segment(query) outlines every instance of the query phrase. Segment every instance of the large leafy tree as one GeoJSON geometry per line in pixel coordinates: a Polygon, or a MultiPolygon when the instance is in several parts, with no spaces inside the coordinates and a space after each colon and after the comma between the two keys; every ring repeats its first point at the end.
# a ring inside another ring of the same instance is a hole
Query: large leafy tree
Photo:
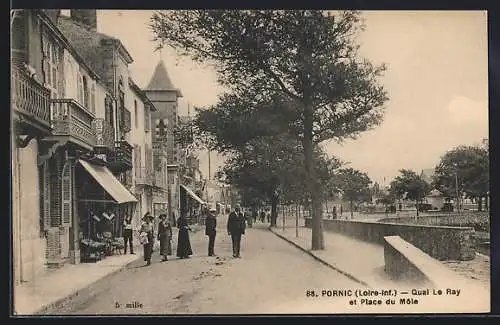
{"type": "Polygon", "coordinates": [[[478,210],[482,211],[482,199],[486,197],[489,190],[489,155],[486,141],[482,146],[459,146],[449,151],[441,158],[440,163],[436,166],[433,181],[435,187],[449,197],[462,197],[464,192],[468,197],[478,199],[478,210]]]}
{"type": "Polygon", "coordinates": [[[407,198],[416,202],[417,216],[419,215],[419,205],[431,189],[431,186],[424,180],[414,171],[405,169],[401,169],[400,174],[390,183],[391,191],[396,197],[400,198],[404,196],[407,198]]]}
{"type": "Polygon", "coordinates": [[[151,27],[155,38],[162,46],[166,44],[197,61],[212,63],[218,74],[218,81],[236,94],[253,89],[257,92],[272,94],[272,98],[285,105],[275,105],[275,109],[284,108],[293,112],[290,116],[295,117],[290,129],[302,142],[306,175],[306,188],[312,200],[312,249],[324,249],[320,194],[315,187],[314,149],[316,144],[327,139],[341,140],[347,137],[352,137],[379,124],[382,118],[382,107],[388,96],[377,80],[384,70],[384,66],[375,66],[368,61],[358,57],[356,37],[363,28],[360,13],[348,11],[334,13],[317,10],[188,10],[184,11],[161,11],[154,14],[151,20],[151,27]]]}
{"type": "Polygon", "coordinates": [[[337,178],[338,186],[341,191],[343,199],[345,199],[350,202],[351,219],[353,216],[353,211],[354,203],[366,202],[370,200],[371,196],[370,185],[372,182],[367,174],[352,168],[345,168],[338,170],[336,178],[337,178]]]}
{"type": "MultiPolygon", "coordinates": [[[[277,208],[278,202],[287,203],[293,202],[307,204],[308,200],[307,192],[304,191],[304,184],[306,177],[303,160],[301,144],[286,134],[278,136],[268,137],[260,137],[250,141],[244,149],[231,156],[223,167],[220,173],[224,180],[240,189],[244,201],[252,205],[262,201],[271,203],[271,225],[276,226],[277,208]]],[[[327,187],[334,170],[341,164],[336,158],[329,158],[318,149],[315,153],[316,166],[318,174],[322,175],[317,181],[316,186],[322,189],[327,187]]]]}

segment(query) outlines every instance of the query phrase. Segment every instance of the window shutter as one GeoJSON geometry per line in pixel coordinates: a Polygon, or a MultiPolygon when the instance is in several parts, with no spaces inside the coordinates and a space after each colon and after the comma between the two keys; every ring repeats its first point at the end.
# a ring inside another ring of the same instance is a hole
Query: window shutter
{"type": "Polygon", "coordinates": [[[95,85],[92,85],[91,87],[90,100],[90,104],[91,110],[94,114],[95,112],[95,106],[96,108],[95,101],[95,85]]]}
{"type": "Polygon", "coordinates": [[[42,174],[43,182],[43,216],[43,220],[44,230],[45,230],[49,229],[51,225],[50,222],[51,218],[50,214],[51,208],[50,201],[51,203],[50,186],[50,176],[49,165],[48,161],[45,161],[43,167],[43,176],[42,174]]]}
{"type": "Polygon", "coordinates": [[[78,73],[77,77],[78,81],[77,79],[78,102],[81,104],[83,104],[83,82],[82,77],[80,73],[78,73]]]}
{"type": "Polygon", "coordinates": [[[62,177],[61,195],[62,199],[62,224],[65,226],[71,227],[72,219],[72,186],[71,172],[72,170],[71,163],[68,161],[63,168],[62,177]]]}

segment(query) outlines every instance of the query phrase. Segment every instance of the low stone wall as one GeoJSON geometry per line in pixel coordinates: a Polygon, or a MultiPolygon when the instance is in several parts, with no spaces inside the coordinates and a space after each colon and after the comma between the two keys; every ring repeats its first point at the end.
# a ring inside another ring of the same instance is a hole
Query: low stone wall
{"type": "Polygon", "coordinates": [[[487,213],[464,213],[462,214],[450,214],[430,215],[406,217],[390,217],[377,220],[380,222],[388,223],[409,224],[441,226],[468,227],[472,227],[477,231],[481,231],[490,232],[490,215],[487,213]]]}
{"type": "Polygon", "coordinates": [[[451,287],[449,286],[462,287],[458,284],[465,280],[452,270],[447,268],[443,264],[401,238],[400,236],[388,236],[384,238],[384,257],[385,265],[384,270],[392,279],[416,281],[421,285],[428,287],[451,287]]]}
{"type": "MultiPolygon", "coordinates": [[[[474,229],[470,227],[458,227],[436,226],[417,225],[390,223],[373,222],[341,220],[323,220],[325,230],[339,233],[366,241],[384,245],[384,237],[389,236],[399,236],[431,256],[439,260],[472,260],[475,256],[475,242],[473,237],[474,229]]],[[[305,227],[311,227],[311,218],[305,218],[305,227]]]]}
{"type": "Polygon", "coordinates": [[[385,263],[384,270],[392,279],[399,280],[416,280],[422,284],[429,281],[425,273],[420,270],[417,263],[412,260],[411,256],[406,256],[412,254],[404,251],[399,247],[407,243],[398,236],[386,236],[384,242],[384,261],[385,263]]]}

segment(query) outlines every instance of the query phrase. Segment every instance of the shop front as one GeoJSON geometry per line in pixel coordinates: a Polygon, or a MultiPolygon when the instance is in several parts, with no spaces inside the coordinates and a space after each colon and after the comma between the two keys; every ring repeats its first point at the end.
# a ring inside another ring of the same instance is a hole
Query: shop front
{"type": "Polygon", "coordinates": [[[119,252],[124,248],[123,233],[123,223],[126,218],[133,216],[136,206],[137,200],[130,192],[111,172],[101,160],[95,160],[91,162],[80,159],[75,170],[78,188],[77,207],[79,218],[79,234],[80,256],[81,262],[94,262],[119,252]]]}
{"type": "Polygon", "coordinates": [[[205,207],[206,203],[188,187],[181,184],[180,187],[180,206],[181,214],[187,217],[189,223],[202,223],[204,214],[202,209],[205,207]]]}

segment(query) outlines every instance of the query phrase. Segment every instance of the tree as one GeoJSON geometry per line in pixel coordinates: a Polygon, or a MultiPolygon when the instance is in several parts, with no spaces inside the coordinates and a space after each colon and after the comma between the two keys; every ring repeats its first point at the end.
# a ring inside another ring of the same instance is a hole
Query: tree
{"type": "Polygon", "coordinates": [[[440,162],[436,167],[433,182],[436,188],[450,198],[460,198],[465,193],[468,197],[478,199],[478,210],[482,212],[482,199],[487,197],[489,189],[489,154],[486,140],[481,146],[459,146],[449,151],[441,158],[440,162]]]}
{"type": "Polygon", "coordinates": [[[386,210],[387,211],[388,211],[388,207],[394,204],[396,200],[396,198],[392,192],[388,191],[387,192],[383,192],[377,200],[377,203],[383,204],[385,206],[386,210]]]}
{"type": "Polygon", "coordinates": [[[370,185],[372,182],[366,173],[361,172],[352,168],[347,168],[343,169],[340,169],[337,174],[338,185],[342,192],[342,196],[349,201],[350,205],[351,214],[351,218],[353,218],[353,204],[360,202],[365,202],[369,201],[371,197],[370,192],[370,185]]]}
{"type": "Polygon", "coordinates": [[[416,202],[417,216],[419,215],[419,205],[431,189],[431,186],[424,180],[414,171],[405,169],[401,169],[400,174],[390,183],[391,191],[396,197],[400,198],[404,196],[407,198],[416,202]]]}
{"type": "Polygon", "coordinates": [[[384,103],[388,96],[376,79],[385,71],[385,66],[375,66],[367,60],[358,59],[356,40],[357,33],[364,29],[359,12],[346,11],[333,14],[318,10],[190,10],[186,11],[161,11],[154,14],[151,20],[151,29],[160,46],[165,44],[177,49],[179,54],[186,55],[199,62],[211,62],[218,74],[219,82],[237,94],[253,89],[264,94],[268,92],[277,102],[281,101],[285,105],[275,105],[276,109],[283,108],[294,111],[295,120],[290,125],[290,132],[295,134],[302,143],[306,173],[306,188],[312,200],[312,250],[324,249],[320,196],[315,186],[314,149],[316,144],[328,139],[340,141],[348,137],[354,138],[361,132],[378,125],[382,119],[384,103]]]}

